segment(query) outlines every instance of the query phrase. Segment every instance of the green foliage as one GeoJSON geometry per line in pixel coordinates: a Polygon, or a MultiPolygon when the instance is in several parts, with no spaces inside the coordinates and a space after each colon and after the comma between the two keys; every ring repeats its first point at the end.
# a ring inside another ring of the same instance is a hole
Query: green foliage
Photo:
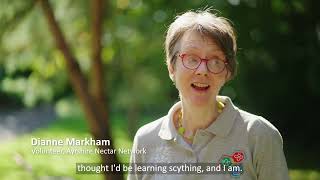
{"type": "Polygon", "coordinates": [[[16,25],[20,23],[19,22],[23,20],[23,19],[33,8],[35,4],[35,1],[31,0],[17,1],[3,0],[1,1],[0,14],[0,37],[2,36],[5,31],[11,30],[16,27],[16,25]]]}
{"type": "Polygon", "coordinates": [[[20,97],[26,106],[33,106],[40,101],[52,101],[55,97],[65,93],[67,87],[67,78],[63,61],[62,56],[55,48],[51,36],[49,32],[43,30],[46,25],[44,20],[41,15],[38,8],[35,8],[34,10],[27,14],[23,21],[17,25],[13,30],[5,32],[1,39],[1,55],[4,59],[0,62],[4,69],[5,77],[0,77],[1,81],[0,88],[2,92],[20,97]]]}

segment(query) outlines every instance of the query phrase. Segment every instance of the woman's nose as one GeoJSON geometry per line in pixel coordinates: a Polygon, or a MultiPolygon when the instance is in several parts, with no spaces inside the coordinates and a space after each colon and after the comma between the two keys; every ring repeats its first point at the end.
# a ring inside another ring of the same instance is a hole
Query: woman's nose
{"type": "Polygon", "coordinates": [[[199,75],[207,75],[208,73],[207,64],[206,66],[206,61],[202,60],[200,64],[196,70],[196,74],[199,75]]]}

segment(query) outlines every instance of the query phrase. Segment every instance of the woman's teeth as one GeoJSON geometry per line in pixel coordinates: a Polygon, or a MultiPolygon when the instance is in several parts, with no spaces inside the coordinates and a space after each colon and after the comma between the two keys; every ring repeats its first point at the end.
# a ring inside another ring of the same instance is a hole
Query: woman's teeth
{"type": "Polygon", "coordinates": [[[192,83],[191,86],[196,90],[200,91],[204,91],[208,90],[210,86],[208,84],[200,83],[192,83]]]}
{"type": "Polygon", "coordinates": [[[206,88],[210,86],[208,84],[200,83],[192,83],[192,87],[193,86],[201,88],[206,88]]]}

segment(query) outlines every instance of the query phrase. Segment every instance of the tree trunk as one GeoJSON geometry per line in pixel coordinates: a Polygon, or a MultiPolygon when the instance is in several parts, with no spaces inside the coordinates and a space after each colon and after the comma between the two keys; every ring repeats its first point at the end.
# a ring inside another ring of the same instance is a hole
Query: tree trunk
{"type": "MultiPolygon", "coordinates": [[[[89,92],[89,88],[84,76],[81,72],[79,65],[73,55],[54,16],[54,14],[51,6],[47,0],[39,0],[42,9],[48,22],[49,28],[52,33],[55,40],[58,48],[63,53],[65,60],[68,74],[73,88],[76,94],[79,99],[86,116],[92,136],[97,140],[108,139],[112,142],[110,146],[100,146],[97,148],[104,149],[114,149],[111,137],[110,127],[108,119],[108,115],[104,101],[103,91],[103,87],[100,87],[93,91],[94,97],[89,92]]],[[[115,154],[102,154],[101,157],[102,163],[118,163],[118,161],[115,154]]],[[[112,180],[110,179],[123,180],[123,174],[121,173],[116,175],[110,174],[105,173],[105,179],[112,180]]],[[[102,77],[95,77],[98,83],[97,88],[99,85],[103,85],[103,81],[102,77]]],[[[99,67],[97,70],[96,76],[103,76],[102,70],[99,67]]],[[[93,54],[98,53],[98,55],[93,55],[99,57],[101,65],[100,54],[101,50],[95,51],[97,50],[93,50],[93,54]]],[[[101,47],[95,43],[94,47],[96,46],[100,49],[101,47]]],[[[101,40],[96,40],[99,45],[101,40]]],[[[97,0],[97,6],[99,3],[97,0]]],[[[98,34],[102,34],[99,31],[98,34]]],[[[99,62],[95,63],[99,64],[99,62]]]]}
{"type": "Polygon", "coordinates": [[[92,51],[92,56],[91,77],[91,93],[97,101],[104,102],[105,102],[105,89],[103,65],[101,58],[101,48],[102,50],[101,41],[102,27],[103,1],[101,0],[92,0],[91,3],[91,11],[92,23],[91,27],[92,31],[91,45],[92,51]]]}

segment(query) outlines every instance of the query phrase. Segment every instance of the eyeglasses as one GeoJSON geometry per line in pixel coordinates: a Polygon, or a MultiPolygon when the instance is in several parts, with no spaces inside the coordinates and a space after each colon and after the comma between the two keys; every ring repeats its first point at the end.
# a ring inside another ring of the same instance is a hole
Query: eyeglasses
{"type": "Polygon", "coordinates": [[[217,59],[203,59],[195,55],[189,54],[180,54],[179,57],[181,58],[182,62],[183,65],[188,69],[194,70],[198,68],[202,62],[203,61],[207,62],[206,63],[207,68],[209,71],[210,72],[214,74],[218,74],[222,72],[225,68],[228,63],[224,61],[217,59]]]}

